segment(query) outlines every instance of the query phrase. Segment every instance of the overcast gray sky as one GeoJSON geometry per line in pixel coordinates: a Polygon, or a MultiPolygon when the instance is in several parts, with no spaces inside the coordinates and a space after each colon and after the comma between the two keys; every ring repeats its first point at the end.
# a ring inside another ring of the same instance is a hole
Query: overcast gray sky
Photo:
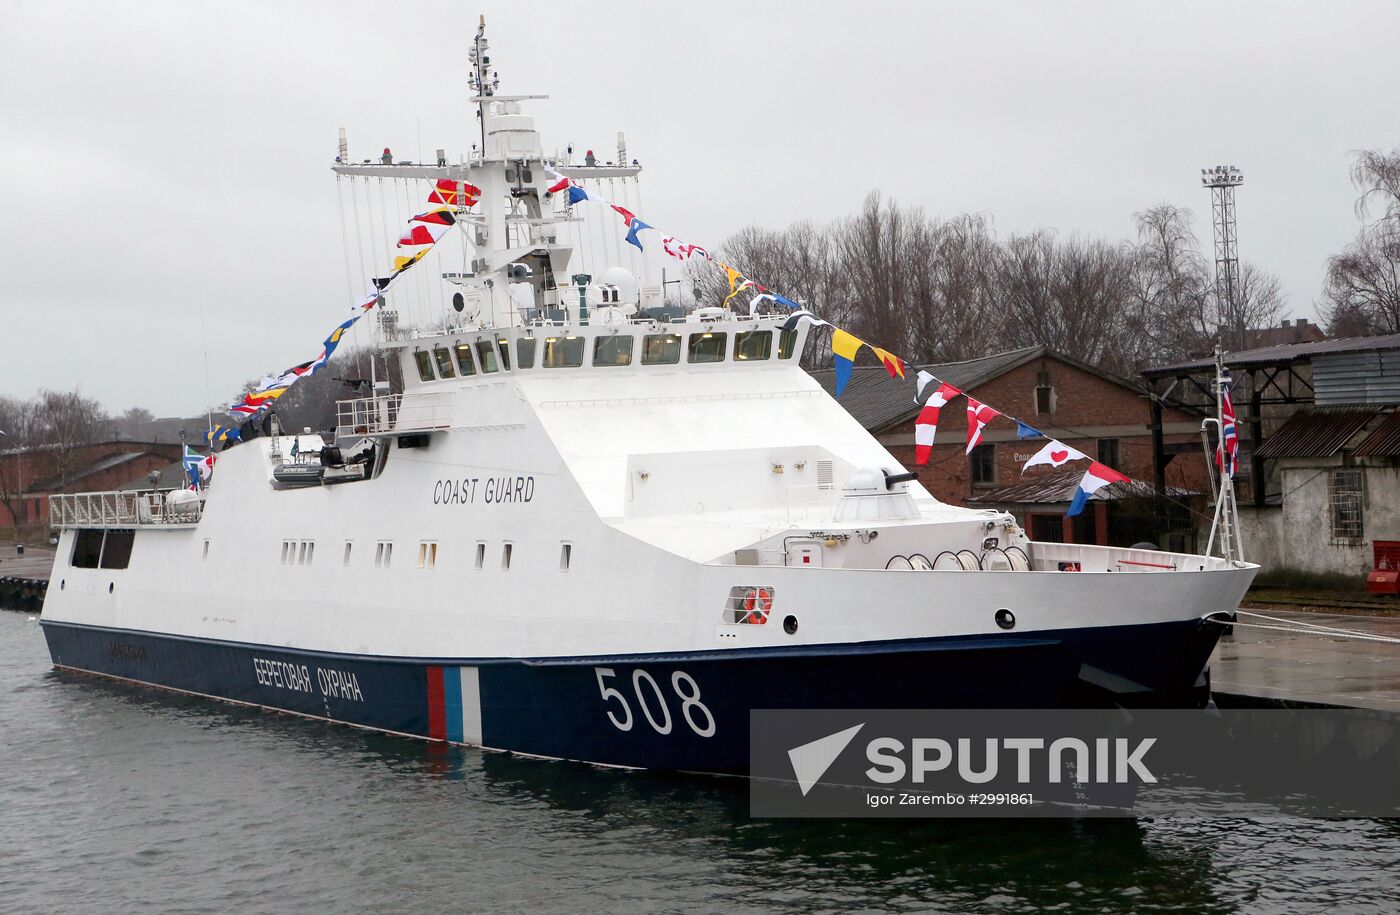
{"type": "Polygon", "coordinates": [[[1239,164],[1247,178],[1238,195],[1241,255],[1280,275],[1292,315],[1313,317],[1325,261],[1355,234],[1349,151],[1400,144],[1394,38],[1400,31],[1400,4],[1380,2],[1244,3],[1001,2],[720,3],[280,2],[78,3],[0,0],[0,260],[0,394],[31,396],[39,387],[80,388],[115,412],[139,404],[161,415],[188,414],[234,397],[243,381],[311,357],[347,305],[335,183],[328,169],[342,125],[357,159],[389,146],[402,156],[445,145],[455,155],[469,146],[475,124],[465,103],[466,49],[479,12],[485,14],[503,91],[551,94],[533,107],[548,151],[573,143],[612,150],[619,129],[643,164],[644,219],[711,247],[745,224],[773,226],[852,213],[871,188],[940,216],[988,211],[1001,234],[1043,227],[1116,240],[1130,236],[1132,213],[1163,200],[1195,209],[1199,237],[1209,245],[1209,207],[1198,169],[1215,164],[1239,164]]]}

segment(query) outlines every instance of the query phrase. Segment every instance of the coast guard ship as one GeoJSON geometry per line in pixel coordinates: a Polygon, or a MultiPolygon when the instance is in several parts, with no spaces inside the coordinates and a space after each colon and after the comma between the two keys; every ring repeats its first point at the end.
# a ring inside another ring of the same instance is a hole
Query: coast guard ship
{"type": "Polygon", "coordinates": [[[579,182],[636,175],[636,166],[546,158],[523,96],[493,95],[479,35],[473,51],[482,146],[459,165],[337,164],[340,176],[465,181],[482,190],[470,222],[475,258],[452,281],[454,307],[435,333],[403,334],[386,344],[402,366],[404,388],[341,403],[335,434],[268,434],[224,451],[204,491],[92,493],[53,497],[50,509],[60,542],[41,620],[55,667],[430,740],[608,765],[741,773],[747,769],[750,708],[1005,707],[1200,702],[1207,689],[1206,664],[1221,628],[1204,618],[1237,607],[1258,566],[1209,556],[1031,541],[1010,514],[940,504],[798,364],[812,323],[703,307],[682,315],[646,309],[645,292],[617,271],[572,285],[566,208],[550,194],[547,165],[579,182]]]}

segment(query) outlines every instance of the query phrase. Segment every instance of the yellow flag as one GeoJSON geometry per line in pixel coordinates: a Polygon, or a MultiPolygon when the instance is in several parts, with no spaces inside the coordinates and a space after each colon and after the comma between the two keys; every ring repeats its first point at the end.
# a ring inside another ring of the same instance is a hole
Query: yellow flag
{"type": "Polygon", "coordinates": [[[860,347],[867,344],[863,341],[842,329],[834,329],[831,341],[831,347],[834,355],[853,362],[860,347]]]}

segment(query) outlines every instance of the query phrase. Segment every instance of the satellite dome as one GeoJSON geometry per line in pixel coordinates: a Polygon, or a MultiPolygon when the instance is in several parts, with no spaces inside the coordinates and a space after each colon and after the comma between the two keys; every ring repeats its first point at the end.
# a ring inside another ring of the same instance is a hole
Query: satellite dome
{"type": "Polygon", "coordinates": [[[596,285],[615,287],[618,291],[618,302],[635,304],[639,302],[639,283],[636,277],[624,267],[615,266],[604,269],[593,281],[596,285]]]}

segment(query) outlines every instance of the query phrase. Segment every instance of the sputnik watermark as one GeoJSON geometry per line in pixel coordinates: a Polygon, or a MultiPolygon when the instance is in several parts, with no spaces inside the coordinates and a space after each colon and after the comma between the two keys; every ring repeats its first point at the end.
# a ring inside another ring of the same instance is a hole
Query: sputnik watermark
{"type": "Polygon", "coordinates": [[[1393,776],[1400,761],[1400,715],[1316,709],[1317,715],[1259,709],[1226,711],[1101,709],[1097,710],[758,710],[751,719],[751,811],[758,816],[1157,816],[1177,813],[1248,816],[1276,814],[1393,816],[1400,812],[1400,791],[1393,776]]]}

